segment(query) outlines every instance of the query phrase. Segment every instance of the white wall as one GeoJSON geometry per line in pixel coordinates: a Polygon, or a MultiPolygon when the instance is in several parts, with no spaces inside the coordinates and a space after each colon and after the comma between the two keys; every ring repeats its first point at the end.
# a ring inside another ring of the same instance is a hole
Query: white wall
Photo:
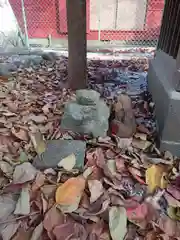
{"type": "Polygon", "coordinates": [[[17,35],[17,27],[16,20],[11,7],[8,1],[9,0],[0,0],[0,47],[5,47],[7,44],[9,37],[11,40],[14,36],[16,39],[17,35]]]}

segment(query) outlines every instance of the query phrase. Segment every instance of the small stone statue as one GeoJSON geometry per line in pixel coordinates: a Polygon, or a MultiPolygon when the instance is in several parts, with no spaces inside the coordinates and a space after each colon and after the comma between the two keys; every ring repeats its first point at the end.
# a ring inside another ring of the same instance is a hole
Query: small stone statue
{"type": "Polygon", "coordinates": [[[106,105],[104,101],[100,99],[100,94],[97,92],[93,90],[84,89],[82,90],[77,90],[76,93],[76,101],[72,101],[68,103],[65,107],[65,111],[61,122],[61,126],[63,129],[67,129],[83,134],[88,134],[93,136],[94,137],[100,137],[98,136],[104,137],[108,134],[107,133],[109,126],[108,121],[110,113],[108,106],[106,105]]]}

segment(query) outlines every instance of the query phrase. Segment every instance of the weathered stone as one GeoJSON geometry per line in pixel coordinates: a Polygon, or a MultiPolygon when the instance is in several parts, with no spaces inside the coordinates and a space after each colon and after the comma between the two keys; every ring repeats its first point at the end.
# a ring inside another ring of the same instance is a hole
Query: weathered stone
{"type": "Polygon", "coordinates": [[[45,60],[50,61],[54,61],[58,59],[59,59],[62,54],[61,54],[57,52],[45,52],[42,54],[42,58],[45,60]]]}
{"type": "Polygon", "coordinates": [[[11,76],[11,73],[17,71],[17,69],[16,65],[15,65],[11,63],[0,63],[0,75],[3,76],[11,76]]]}
{"type": "Polygon", "coordinates": [[[153,100],[155,103],[155,110],[157,127],[159,134],[159,146],[161,151],[169,151],[176,156],[180,157],[180,131],[178,130],[180,125],[180,92],[175,91],[176,81],[179,81],[179,76],[176,76],[175,74],[177,70],[176,61],[175,59],[164,52],[160,51],[156,51],[156,56],[150,63],[148,74],[148,86],[149,90],[152,94],[153,100]]]}
{"type": "Polygon", "coordinates": [[[43,60],[41,56],[35,55],[13,55],[11,58],[11,62],[18,67],[22,66],[23,67],[29,67],[31,66],[40,64],[42,61],[43,60]]]}
{"type": "Polygon", "coordinates": [[[100,98],[100,94],[97,92],[93,90],[90,90],[85,89],[81,90],[78,90],[76,91],[76,95],[77,103],[83,105],[96,105],[100,98]]]}
{"type": "Polygon", "coordinates": [[[81,169],[84,165],[84,160],[86,145],[86,143],[82,141],[76,140],[51,140],[53,141],[49,141],[46,150],[42,155],[40,159],[38,156],[34,159],[33,164],[37,169],[42,169],[53,168],[57,167],[58,163],[64,158],[74,153],[76,157],[76,163],[75,168],[81,169]]]}
{"type": "MultiPolygon", "coordinates": [[[[67,129],[83,134],[87,134],[92,135],[95,137],[101,136],[103,137],[107,135],[108,127],[108,121],[110,112],[109,109],[103,100],[97,100],[95,105],[81,105],[76,102],[71,102],[66,105],[63,118],[61,122],[61,127],[65,129],[67,129]]],[[[87,102],[90,103],[89,99],[87,102]]],[[[89,92],[88,95],[89,97],[89,92]]]]}

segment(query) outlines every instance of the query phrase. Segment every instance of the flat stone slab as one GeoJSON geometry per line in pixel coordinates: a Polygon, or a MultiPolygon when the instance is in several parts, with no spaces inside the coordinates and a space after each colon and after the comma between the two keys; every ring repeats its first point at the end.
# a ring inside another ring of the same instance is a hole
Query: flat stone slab
{"type": "Polygon", "coordinates": [[[159,136],[159,146],[161,151],[169,151],[173,154],[179,157],[180,155],[180,133],[179,129],[180,123],[180,92],[175,91],[175,84],[176,80],[175,76],[176,68],[176,60],[171,57],[163,52],[157,50],[156,57],[150,63],[148,74],[148,88],[152,95],[153,99],[155,103],[155,111],[159,136]]]}
{"type": "Polygon", "coordinates": [[[82,141],[78,140],[63,140],[59,139],[61,140],[52,140],[48,142],[46,151],[42,154],[42,158],[40,158],[37,155],[33,162],[34,167],[41,170],[49,168],[56,168],[59,162],[64,158],[72,154],[73,152],[76,157],[76,164],[74,168],[82,169],[84,166],[84,160],[86,147],[86,143],[82,141]]]}

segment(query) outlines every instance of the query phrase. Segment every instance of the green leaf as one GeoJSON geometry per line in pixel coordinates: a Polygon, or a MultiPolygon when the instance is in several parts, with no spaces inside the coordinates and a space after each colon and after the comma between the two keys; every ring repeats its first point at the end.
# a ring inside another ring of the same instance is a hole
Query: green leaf
{"type": "Polygon", "coordinates": [[[123,240],[127,232],[127,218],[126,209],[122,207],[118,207],[114,206],[110,208],[109,213],[109,226],[110,232],[112,239],[113,240],[123,240]]]}
{"type": "Polygon", "coordinates": [[[28,157],[26,153],[22,151],[20,154],[19,159],[19,160],[21,163],[26,162],[28,161],[28,157]]]}

